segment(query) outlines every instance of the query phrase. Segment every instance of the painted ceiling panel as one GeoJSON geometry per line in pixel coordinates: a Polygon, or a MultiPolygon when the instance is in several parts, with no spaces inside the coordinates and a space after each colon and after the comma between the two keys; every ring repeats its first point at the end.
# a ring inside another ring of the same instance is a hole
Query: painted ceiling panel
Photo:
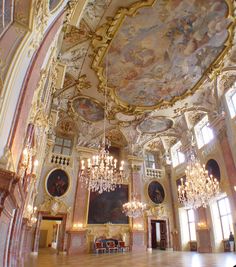
{"type": "Polygon", "coordinates": [[[228,37],[227,28],[231,21],[227,18],[228,12],[228,7],[225,1],[221,0],[198,1],[192,0],[174,0],[168,1],[160,0],[155,3],[153,7],[148,7],[140,9],[135,17],[126,17],[121,27],[113,40],[108,52],[108,82],[109,86],[115,88],[115,92],[118,98],[124,102],[130,105],[149,107],[154,106],[163,101],[171,102],[175,98],[183,95],[194,87],[202,77],[209,67],[221,53],[224,49],[224,45],[228,37]]]}

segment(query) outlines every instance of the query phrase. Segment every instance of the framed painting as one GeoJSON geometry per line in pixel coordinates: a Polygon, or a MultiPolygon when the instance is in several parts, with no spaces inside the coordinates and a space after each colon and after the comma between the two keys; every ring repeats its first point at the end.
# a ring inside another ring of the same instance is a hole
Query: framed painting
{"type": "Polygon", "coordinates": [[[148,186],[148,195],[151,201],[156,204],[162,204],[165,198],[165,192],[163,186],[157,181],[151,181],[148,186]]]}
{"type": "Polygon", "coordinates": [[[46,191],[50,196],[55,197],[60,197],[64,196],[67,192],[69,188],[70,182],[69,177],[65,171],[61,169],[56,169],[52,171],[51,171],[47,177],[45,183],[46,191]]]}
{"type": "Polygon", "coordinates": [[[118,224],[128,224],[129,222],[128,217],[123,213],[122,209],[122,205],[128,201],[128,185],[121,185],[121,187],[117,187],[114,191],[108,192],[103,192],[101,195],[96,192],[90,192],[89,206],[88,217],[88,224],[103,224],[107,223],[118,224]]]}

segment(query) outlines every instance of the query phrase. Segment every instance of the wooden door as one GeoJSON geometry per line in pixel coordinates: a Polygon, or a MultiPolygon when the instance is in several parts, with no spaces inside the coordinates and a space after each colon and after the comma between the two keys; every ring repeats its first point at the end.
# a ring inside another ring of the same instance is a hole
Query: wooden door
{"type": "Polygon", "coordinates": [[[166,221],[160,221],[160,238],[161,236],[160,245],[160,249],[164,250],[166,249],[167,241],[167,232],[166,221]]]}
{"type": "Polygon", "coordinates": [[[157,248],[156,232],[156,221],[151,221],[151,234],[152,244],[152,248],[157,248]]]}

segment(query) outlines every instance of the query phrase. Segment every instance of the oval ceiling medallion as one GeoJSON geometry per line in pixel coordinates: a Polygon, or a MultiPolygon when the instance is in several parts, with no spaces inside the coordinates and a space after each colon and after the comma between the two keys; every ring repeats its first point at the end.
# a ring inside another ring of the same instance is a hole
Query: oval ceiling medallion
{"type": "Polygon", "coordinates": [[[72,103],[72,106],[75,112],[76,112],[84,119],[88,121],[94,122],[99,121],[104,119],[104,110],[102,106],[102,104],[97,101],[87,97],[79,97],[75,99],[74,99],[72,103]]]}
{"type": "Polygon", "coordinates": [[[164,117],[156,117],[154,118],[150,118],[143,121],[139,124],[138,128],[141,132],[146,133],[159,133],[167,130],[172,127],[173,123],[173,121],[164,117]]]}
{"type": "Polygon", "coordinates": [[[229,38],[234,37],[228,33],[233,26],[230,16],[232,18],[232,8],[228,6],[227,2],[222,0],[194,1],[184,0],[180,1],[172,0],[167,1],[161,0],[155,2],[154,6],[142,8],[137,12],[135,16],[126,16],[119,29],[119,19],[115,27],[112,23],[112,30],[117,31],[108,51],[108,83],[109,87],[114,88],[114,96],[121,104],[135,106],[142,109],[164,105],[173,104],[176,100],[181,99],[195,91],[204,80],[204,74],[211,69],[211,66],[220,60],[229,48],[229,38]]]}

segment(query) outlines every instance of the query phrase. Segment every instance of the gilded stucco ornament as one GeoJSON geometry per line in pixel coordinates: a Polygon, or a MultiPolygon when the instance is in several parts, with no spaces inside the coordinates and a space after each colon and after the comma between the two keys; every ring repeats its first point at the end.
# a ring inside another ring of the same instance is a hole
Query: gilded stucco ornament
{"type": "Polygon", "coordinates": [[[43,38],[46,27],[48,22],[49,16],[49,10],[48,1],[40,0],[35,0],[33,3],[33,12],[34,10],[33,19],[33,28],[32,30],[34,34],[30,43],[29,48],[28,55],[31,56],[34,51],[39,48],[39,46],[43,38]]]}
{"type": "Polygon", "coordinates": [[[39,211],[43,211],[48,212],[52,215],[55,215],[59,213],[69,213],[70,215],[71,209],[71,208],[67,206],[64,200],[62,199],[56,198],[58,197],[53,197],[45,196],[45,201],[40,205],[39,206],[39,211]]]}

